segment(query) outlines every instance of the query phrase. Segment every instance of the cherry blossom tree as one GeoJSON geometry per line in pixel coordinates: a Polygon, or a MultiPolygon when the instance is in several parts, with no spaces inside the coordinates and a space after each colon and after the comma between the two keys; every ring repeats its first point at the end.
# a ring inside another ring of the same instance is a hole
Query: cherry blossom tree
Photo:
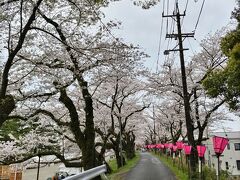
{"type": "Polygon", "coordinates": [[[60,135],[65,137],[70,141],[78,146],[81,152],[81,163],[75,164],[67,161],[64,155],[55,151],[49,152],[55,155],[68,166],[82,166],[87,170],[102,163],[95,148],[95,134],[93,100],[92,97],[97,86],[89,86],[89,82],[94,84],[93,74],[99,74],[101,78],[105,78],[105,73],[116,66],[121,66],[126,72],[126,67],[120,59],[122,56],[129,57],[124,61],[138,59],[142,56],[137,47],[125,44],[111,34],[110,29],[117,28],[118,23],[111,21],[105,25],[100,20],[102,15],[98,8],[107,5],[107,1],[94,4],[90,1],[61,1],[47,2],[40,0],[35,2],[9,1],[0,4],[2,13],[1,23],[4,34],[4,42],[8,51],[6,62],[2,62],[2,75],[0,94],[0,126],[7,120],[16,117],[23,120],[36,117],[44,120],[50,122],[50,126],[54,132],[56,137],[60,135]],[[123,56],[120,52],[125,52],[123,56]]]}
{"type": "MultiPolygon", "coordinates": [[[[121,66],[113,72],[115,74],[109,78],[105,79],[99,88],[102,89],[97,93],[101,93],[95,97],[97,102],[96,106],[98,110],[97,112],[100,116],[97,116],[98,121],[98,130],[103,133],[110,138],[107,143],[109,148],[113,149],[115,153],[117,161],[118,167],[120,167],[125,163],[125,159],[121,155],[122,148],[126,152],[126,156],[129,160],[135,156],[135,136],[134,132],[136,131],[139,121],[141,121],[142,117],[142,111],[150,105],[142,102],[142,97],[144,94],[145,88],[140,78],[142,70],[138,68],[136,68],[137,66],[130,63],[126,72],[121,66]]],[[[138,61],[135,60],[134,64],[138,61]]]]}

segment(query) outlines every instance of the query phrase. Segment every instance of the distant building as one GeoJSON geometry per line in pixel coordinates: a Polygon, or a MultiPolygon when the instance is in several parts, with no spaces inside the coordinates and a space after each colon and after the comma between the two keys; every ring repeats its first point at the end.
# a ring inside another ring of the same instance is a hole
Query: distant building
{"type": "Polygon", "coordinates": [[[220,166],[221,170],[226,170],[234,176],[240,176],[240,131],[235,131],[237,132],[219,132],[211,133],[209,136],[209,140],[206,141],[205,144],[207,147],[206,153],[205,155],[206,163],[209,166],[214,168],[217,169],[217,160],[213,147],[212,137],[214,136],[218,136],[225,137],[229,139],[229,143],[225,149],[222,155],[221,157],[220,155],[220,166]]]}

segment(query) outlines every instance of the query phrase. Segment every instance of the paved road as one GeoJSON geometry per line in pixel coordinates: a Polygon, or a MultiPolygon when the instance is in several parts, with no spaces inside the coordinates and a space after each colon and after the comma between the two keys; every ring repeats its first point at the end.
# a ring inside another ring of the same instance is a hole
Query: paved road
{"type": "Polygon", "coordinates": [[[125,180],[176,180],[175,176],[174,175],[164,164],[155,157],[150,154],[146,152],[147,153],[141,153],[141,158],[137,165],[125,176],[125,180]]]}

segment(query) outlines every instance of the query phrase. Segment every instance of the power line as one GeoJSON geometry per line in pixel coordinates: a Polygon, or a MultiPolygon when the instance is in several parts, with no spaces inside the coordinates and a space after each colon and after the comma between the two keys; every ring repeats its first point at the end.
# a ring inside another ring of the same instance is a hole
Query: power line
{"type": "Polygon", "coordinates": [[[200,18],[200,17],[202,13],[203,8],[205,3],[205,0],[203,0],[200,11],[198,17],[195,27],[193,32],[195,32],[197,28],[200,18]]]}
{"type": "MultiPolygon", "coordinates": [[[[189,0],[187,0],[186,3],[184,12],[185,14],[188,6],[189,0]]],[[[183,16],[182,20],[181,25],[183,25],[184,17],[186,16],[183,16]]]]}
{"type": "Polygon", "coordinates": [[[185,7],[185,10],[183,11],[186,11],[188,6],[189,0],[187,0],[185,7]]]}
{"type": "Polygon", "coordinates": [[[156,74],[158,72],[158,68],[160,55],[161,47],[162,36],[163,24],[163,18],[162,18],[160,32],[159,42],[158,53],[157,61],[156,74]]]}
{"type": "MultiPolygon", "coordinates": [[[[159,61],[160,59],[161,47],[165,44],[160,42],[162,42],[162,37],[164,22],[162,17],[161,25],[159,41],[158,55],[156,71],[158,71],[159,61]]],[[[167,19],[166,24],[166,33],[174,33],[175,29],[174,23],[174,19],[172,17],[170,22],[168,17],[167,19]]],[[[163,9],[162,16],[163,18],[166,10],[168,15],[169,11],[170,4],[169,0],[167,0],[167,2],[164,1],[166,0],[163,0],[163,9]]],[[[168,39],[167,46],[168,49],[171,43],[172,39],[168,39]]],[[[163,61],[166,61],[166,58],[169,58],[169,56],[165,56],[165,60],[163,61]]],[[[167,38],[165,38],[164,41],[165,42],[167,38]]],[[[176,8],[175,6],[174,8],[176,8]]]]}
{"type": "MultiPolygon", "coordinates": [[[[173,34],[174,30],[174,21],[172,17],[172,22],[170,27],[170,31],[169,32],[173,34]],[[172,31],[172,29],[173,29],[173,30],[172,31]]],[[[167,47],[168,50],[169,48],[169,47],[172,41],[172,38],[168,38],[167,47]]],[[[168,61],[169,59],[169,53],[166,57],[165,55],[165,61],[168,61]]],[[[168,30],[166,33],[168,34],[168,30]]],[[[166,36],[166,38],[167,38],[167,37],[166,36]]]]}
{"type": "MultiPolygon", "coordinates": [[[[172,42],[172,38],[176,38],[178,38],[174,36],[175,27],[175,23],[174,22],[176,21],[175,16],[168,16],[170,4],[169,0],[166,1],[168,2],[165,2],[165,0],[163,2],[163,16],[166,17],[166,33],[172,33],[173,36],[170,37],[173,37],[171,38],[168,39],[167,44],[167,49],[169,49],[171,42],[172,42]],[[167,11],[167,15],[164,16],[164,11],[167,11]],[[170,17],[172,21],[168,21],[170,17]]],[[[194,35],[199,23],[201,15],[202,15],[203,8],[205,4],[205,0],[203,0],[201,6],[199,13],[197,17],[197,21],[195,25],[193,33],[186,33],[186,37],[194,37],[194,35]]],[[[162,35],[163,21],[162,19],[161,27],[159,43],[158,55],[157,66],[157,71],[158,69],[159,59],[162,43],[161,45],[162,35]]],[[[183,18],[181,20],[181,26],[183,23],[183,21],[187,10],[189,5],[189,0],[185,0],[185,5],[184,14],[182,14],[183,18]]],[[[193,54],[195,54],[195,52],[188,38],[188,43],[193,54]]],[[[174,13],[172,14],[176,14],[177,12],[176,5],[178,2],[178,0],[175,0],[174,13]]],[[[165,58],[165,62],[168,58],[169,60],[169,54],[166,54],[165,58]]],[[[175,52],[176,45],[171,51],[175,52]]],[[[183,41],[185,39],[184,37],[183,41]]],[[[165,39],[166,40],[167,36],[165,39]]]]}
{"type": "MultiPolygon", "coordinates": [[[[194,55],[197,54],[195,50],[195,53],[190,42],[189,38],[186,38],[184,39],[182,40],[185,41],[183,40],[187,39],[189,45],[191,50],[194,55]]],[[[185,31],[186,30],[182,24],[183,31],[184,30],[185,31]]],[[[195,41],[196,40],[197,41],[195,37],[193,37],[195,41]]]]}
{"type": "Polygon", "coordinates": [[[193,54],[194,56],[196,54],[196,50],[194,53],[194,51],[191,44],[189,39],[187,39],[188,41],[188,43],[193,54]]]}
{"type": "MultiPolygon", "coordinates": [[[[173,34],[175,29],[174,20],[175,22],[175,20],[171,15],[171,20],[172,20],[170,25],[170,29],[169,30],[168,25],[167,23],[166,34],[171,33],[173,34]]],[[[172,41],[172,38],[168,38],[167,47],[168,50],[169,48],[169,47],[172,41]]],[[[168,61],[169,59],[169,54],[168,54],[164,56],[166,57],[165,58],[164,63],[168,61]]],[[[169,13],[168,14],[169,10],[167,10],[167,14],[166,16],[165,16],[163,12],[163,17],[165,17],[166,17],[168,21],[169,16],[170,17],[169,15],[168,17],[169,13]]],[[[176,10],[176,5],[175,5],[177,1],[178,0],[175,0],[174,9],[174,13],[176,10]]],[[[169,0],[168,1],[168,9],[169,7],[169,0]]],[[[165,38],[166,41],[167,37],[167,35],[165,38]]]]}
{"type": "Polygon", "coordinates": [[[165,6],[165,0],[163,0],[163,12],[164,14],[165,6]]]}
{"type": "MultiPolygon", "coordinates": [[[[169,12],[169,0],[167,0],[167,15],[169,12]]],[[[167,18],[166,31],[168,34],[168,16],[167,18]]]]}

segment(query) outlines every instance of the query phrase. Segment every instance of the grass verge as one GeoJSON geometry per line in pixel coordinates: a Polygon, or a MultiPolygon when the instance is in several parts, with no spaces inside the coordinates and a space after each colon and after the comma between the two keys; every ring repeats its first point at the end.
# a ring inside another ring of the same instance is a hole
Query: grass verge
{"type": "Polygon", "coordinates": [[[125,174],[135,166],[140,159],[140,154],[138,153],[136,153],[136,157],[135,157],[132,159],[128,161],[126,165],[118,169],[117,168],[117,164],[115,159],[110,161],[111,162],[108,162],[113,171],[110,175],[108,175],[109,180],[121,180],[123,179],[125,174]]]}
{"type": "Polygon", "coordinates": [[[171,170],[175,175],[177,179],[178,180],[188,180],[188,174],[184,172],[180,169],[179,168],[177,164],[175,162],[175,166],[171,158],[167,158],[164,156],[160,156],[154,153],[152,153],[154,156],[161,160],[161,162],[171,170]]]}

